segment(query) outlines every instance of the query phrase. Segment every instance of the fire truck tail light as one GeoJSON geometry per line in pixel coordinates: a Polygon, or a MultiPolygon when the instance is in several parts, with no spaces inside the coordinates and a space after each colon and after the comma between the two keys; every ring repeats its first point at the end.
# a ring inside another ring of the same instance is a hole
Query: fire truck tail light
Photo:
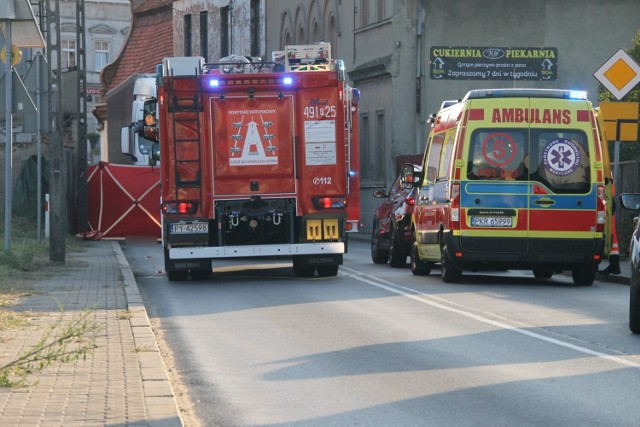
{"type": "Polygon", "coordinates": [[[196,212],[198,207],[198,202],[194,202],[188,201],[190,202],[170,202],[164,203],[162,209],[165,214],[192,214],[196,212]]]}
{"type": "Polygon", "coordinates": [[[337,197],[314,197],[312,200],[314,206],[316,210],[329,209],[343,209],[347,206],[347,201],[342,195],[337,197]]]}

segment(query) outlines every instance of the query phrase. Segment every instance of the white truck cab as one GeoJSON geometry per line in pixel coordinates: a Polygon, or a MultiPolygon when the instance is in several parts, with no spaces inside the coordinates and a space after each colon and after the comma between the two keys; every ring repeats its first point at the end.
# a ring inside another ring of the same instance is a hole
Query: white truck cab
{"type": "Polygon", "coordinates": [[[157,97],[156,82],[155,76],[150,75],[147,77],[141,77],[136,80],[134,85],[131,123],[127,126],[121,129],[121,152],[132,157],[133,164],[146,166],[150,165],[151,157],[151,150],[153,143],[157,141],[157,136],[154,136],[151,128],[155,129],[157,97]]]}

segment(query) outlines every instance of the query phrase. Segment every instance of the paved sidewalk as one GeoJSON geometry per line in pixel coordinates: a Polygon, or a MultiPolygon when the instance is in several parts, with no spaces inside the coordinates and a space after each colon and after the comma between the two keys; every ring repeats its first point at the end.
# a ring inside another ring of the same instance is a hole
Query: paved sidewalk
{"type": "Polygon", "coordinates": [[[118,243],[113,241],[91,241],[80,253],[67,253],[65,265],[60,275],[43,279],[34,286],[32,295],[23,298],[12,309],[29,312],[33,326],[26,331],[0,331],[0,364],[12,360],[36,343],[51,324],[62,316],[65,321],[81,316],[88,310],[100,329],[97,334],[96,348],[93,354],[76,362],[55,363],[27,379],[36,385],[19,388],[0,388],[0,424],[4,426],[182,426],[174,395],[134,277],[118,243]]]}

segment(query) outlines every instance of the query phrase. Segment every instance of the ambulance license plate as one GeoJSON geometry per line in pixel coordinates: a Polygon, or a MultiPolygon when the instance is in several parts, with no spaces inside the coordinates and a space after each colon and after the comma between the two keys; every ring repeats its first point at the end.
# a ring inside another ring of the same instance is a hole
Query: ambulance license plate
{"type": "Polygon", "coordinates": [[[176,223],[170,225],[170,230],[171,234],[185,234],[204,233],[208,233],[208,224],[200,222],[198,223],[192,223],[188,224],[176,223]]]}
{"type": "Polygon", "coordinates": [[[474,227],[512,227],[512,217],[489,217],[485,216],[483,217],[471,217],[471,225],[474,227]]]}

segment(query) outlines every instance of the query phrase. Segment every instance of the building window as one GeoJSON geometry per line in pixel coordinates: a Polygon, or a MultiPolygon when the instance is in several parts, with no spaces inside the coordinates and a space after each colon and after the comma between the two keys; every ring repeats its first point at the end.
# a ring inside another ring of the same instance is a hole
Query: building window
{"type": "Polygon", "coordinates": [[[337,35],[336,21],[335,16],[331,15],[329,19],[327,35],[327,40],[330,42],[332,51],[332,57],[339,58],[338,52],[337,35]]]}
{"type": "Polygon", "coordinates": [[[370,154],[369,125],[368,114],[360,114],[360,122],[359,135],[360,139],[359,144],[361,152],[360,151],[361,156],[360,160],[361,170],[361,178],[365,181],[370,181],[372,173],[371,169],[370,154]]]}
{"type": "Polygon", "coordinates": [[[314,20],[311,26],[311,41],[312,43],[316,43],[320,42],[320,34],[318,22],[314,20]]]}
{"type": "Polygon", "coordinates": [[[192,37],[192,21],[191,16],[192,15],[188,14],[184,16],[184,56],[191,56],[192,54],[191,35],[192,37]]]}
{"type": "Polygon", "coordinates": [[[61,45],[62,53],[62,68],[71,68],[76,67],[77,49],[77,43],[75,39],[63,40],[61,45]]]}
{"type": "Polygon", "coordinates": [[[230,11],[228,6],[220,8],[220,49],[222,57],[228,56],[230,47],[229,44],[229,29],[230,11]]]}
{"type": "Polygon", "coordinates": [[[385,19],[385,1],[383,0],[376,0],[376,17],[377,21],[381,21],[385,19]]]}
{"type": "Polygon", "coordinates": [[[366,27],[369,23],[369,0],[361,0],[360,3],[360,21],[361,27],[366,27]]]}
{"type": "Polygon", "coordinates": [[[251,56],[260,56],[261,52],[260,45],[260,0],[251,0],[250,9],[250,33],[251,41],[250,52],[251,56]]]}
{"type": "Polygon", "coordinates": [[[107,65],[109,62],[110,43],[107,41],[95,41],[94,45],[95,57],[95,71],[101,71],[103,67],[107,65]]]}
{"type": "Polygon", "coordinates": [[[208,12],[203,10],[200,14],[200,57],[201,55],[204,59],[207,63],[208,55],[208,12]]]}
{"type": "Polygon", "coordinates": [[[380,148],[374,152],[374,157],[371,162],[374,166],[374,176],[371,178],[383,180],[385,176],[384,161],[386,149],[385,118],[384,111],[376,111],[376,138],[375,145],[380,148]]]}
{"type": "Polygon", "coordinates": [[[304,29],[301,24],[297,29],[296,40],[296,44],[305,44],[305,33],[304,29]]]}

